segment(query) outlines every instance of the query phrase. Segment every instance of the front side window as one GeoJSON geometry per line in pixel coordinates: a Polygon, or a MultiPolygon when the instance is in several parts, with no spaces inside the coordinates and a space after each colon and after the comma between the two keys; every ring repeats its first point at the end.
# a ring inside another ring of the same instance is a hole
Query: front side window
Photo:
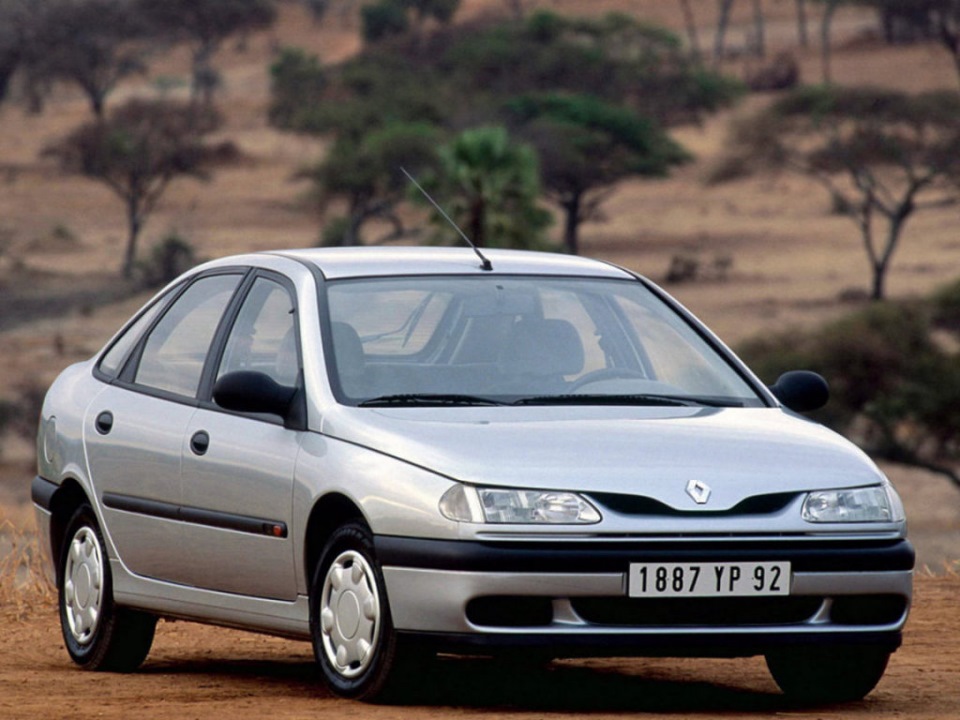
{"type": "Polygon", "coordinates": [[[289,387],[296,384],[299,370],[294,309],[292,298],[286,288],[277,282],[261,277],[255,281],[245,299],[228,337],[224,353],[217,375],[218,379],[229,372],[248,370],[262,372],[281,385],[289,387]]]}
{"type": "Polygon", "coordinates": [[[617,402],[653,402],[761,407],[764,403],[741,373],[682,316],[639,281],[544,277],[429,277],[334,280],[326,285],[334,360],[331,372],[346,403],[359,404],[379,401],[402,402],[405,396],[466,395],[499,402],[617,402]]]}
{"type": "Polygon", "coordinates": [[[241,279],[242,275],[218,275],[199,279],[190,285],[172,305],[152,330],[144,346],[134,380],[139,385],[188,397],[196,397],[206,357],[221,318],[241,279]]]}

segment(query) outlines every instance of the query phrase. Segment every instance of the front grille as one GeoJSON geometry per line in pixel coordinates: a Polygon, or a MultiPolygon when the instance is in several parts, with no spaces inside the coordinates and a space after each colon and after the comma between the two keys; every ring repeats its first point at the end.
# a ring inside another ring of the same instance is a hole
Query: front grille
{"type": "Polygon", "coordinates": [[[632,515],[682,517],[717,517],[769,515],[779,512],[785,508],[797,497],[797,493],[784,493],[760,495],[745,499],[729,510],[713,511],[704,509],[692,510],[678,510],[652,498],[641,496],[613,493],[590,493],[588,497],[608,509],[621,514],[632,515]]]}

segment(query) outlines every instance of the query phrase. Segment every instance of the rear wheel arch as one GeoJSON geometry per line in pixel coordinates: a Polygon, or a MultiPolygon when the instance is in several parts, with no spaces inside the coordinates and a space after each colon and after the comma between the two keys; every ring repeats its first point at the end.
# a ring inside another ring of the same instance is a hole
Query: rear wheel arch
{"type": "Polygon", "coordinates": [[[57,491],[53,495],[50,506],[51,517],[50,528],[50,535],[52,559],[57,573],[59,573],[60,557],[68,525],[78,508],[85,503],[93,506],[88,496],[78,481],[72,477],[64,480],[57,491]]]}

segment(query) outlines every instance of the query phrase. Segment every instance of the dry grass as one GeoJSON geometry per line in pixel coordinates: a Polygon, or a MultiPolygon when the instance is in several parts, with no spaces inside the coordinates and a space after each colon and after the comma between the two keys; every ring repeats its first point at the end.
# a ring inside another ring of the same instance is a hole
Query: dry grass
{"type": "Polygon", "coordinates": [[[55,600],[55,589],[49,580],[45,570],[43,555],[40,549],[39,536],[34,526],[26,526],[7,517],[0,520],[0,546],[7,546],[0,559],[0,617],[9,621],[21,621],[36,613],[38,609],[48,610],[55,600]]]}

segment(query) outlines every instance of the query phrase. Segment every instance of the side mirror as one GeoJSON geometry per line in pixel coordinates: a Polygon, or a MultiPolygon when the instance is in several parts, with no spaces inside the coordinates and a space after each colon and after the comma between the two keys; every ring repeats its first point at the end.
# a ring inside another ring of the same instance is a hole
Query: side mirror
{"type": "Polygon", "coordinates": [[[213,389],[213,400],[221,407],[228,410],[249,413],[263,413],[277,415],[286,420],[293,399],[296,393],[296,388],[282,386],[264,373],[252,371],[237,371],[226,374],[217,381],[213,389]]]}
{"type": "Polygon", "coordinates": [[[825,379],[818,374],[810,371],[791,371],[782,374],[770,389],[773,394],[785,407],[796,412],[803,413],[810,412],[824,407],[829,399],[829,388],[825,379]]]}

